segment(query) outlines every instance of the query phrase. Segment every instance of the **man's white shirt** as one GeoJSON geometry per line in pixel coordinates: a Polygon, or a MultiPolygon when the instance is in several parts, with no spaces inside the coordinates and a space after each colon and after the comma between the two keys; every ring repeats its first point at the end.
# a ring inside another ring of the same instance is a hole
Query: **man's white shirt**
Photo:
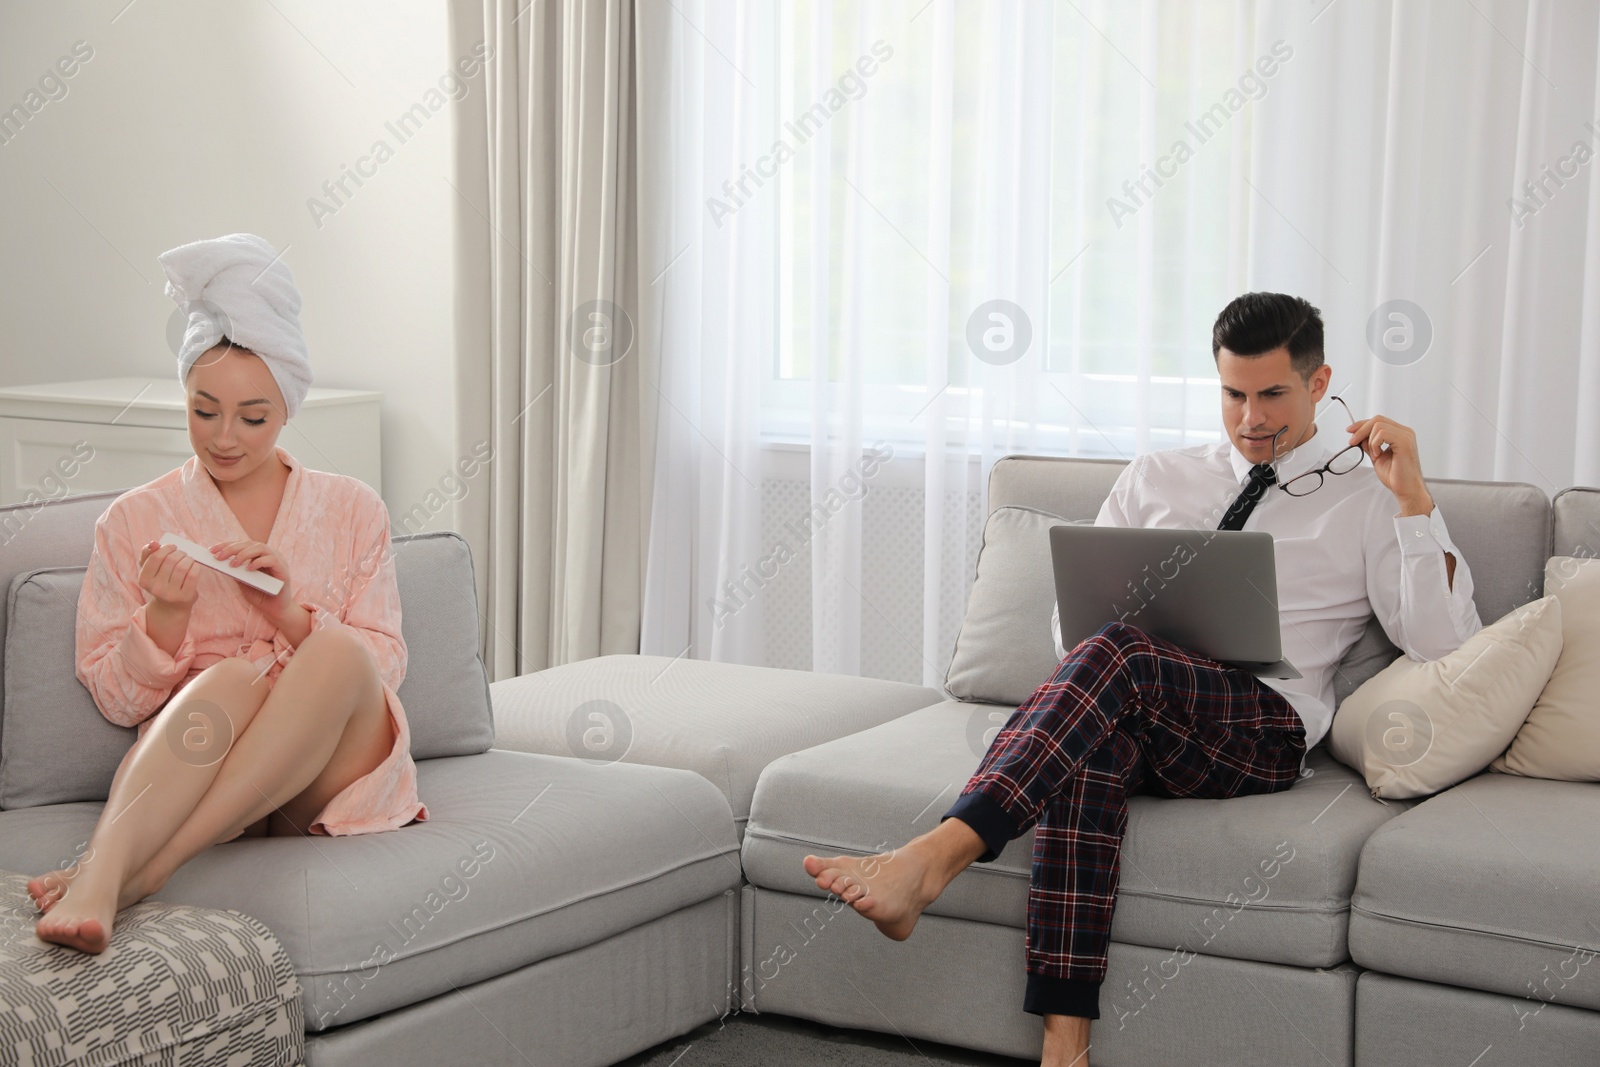
{"type": "MultiPolygon", "coordinates": [[[[1391,641],[1414,661],[1435,660],[1455,650],[1482,625],[1474,603],[1471,571],[1450,538],[1437,506],[1430,514],[1400,517],[1396,498],[1365,461],[1358,469],[1343,475],[1324,474],[1324,486],[1309,495],[1295,498],[1272,485],[1255,507],[1242,528],[1269,532],[1274,540],[1283,654],[1304,676],[1298,679],[1260,679],[1285,697],[1304,723],[1308,750],[1324,737],[1334,719],[1334,678],[1341,658],[1363,633],[1368,617],[1375,615],[1391,641]],[[1453,589],[1447,577],[1445,551],[1455,555],[1453,589]]],[[[1245,487],[1252,464],[1229,442],[1140,454],[1122,471],[1095,520],[1097,526],[1161,527],[1216,530],[1229,505],[1245,487]]],[[[1347,444],[1318,429],[1312,438],[1280,459],[1278,483],[1320,467],[1347,444]]],[[[1058,660],[1064,657],[1058,605],[1051,619],[1058,660]]]]}

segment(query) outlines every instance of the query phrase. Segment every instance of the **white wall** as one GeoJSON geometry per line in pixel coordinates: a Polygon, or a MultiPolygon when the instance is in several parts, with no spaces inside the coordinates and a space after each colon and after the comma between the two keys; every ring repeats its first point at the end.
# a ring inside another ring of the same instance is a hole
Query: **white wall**
{"type": "MultiPolygon", "coordinates": [[[[0,112],[11,110],[82,40],[94,53],[65,84],[0,150],[0,385],[116,376],[176,374],[164,332],[173,309],[156,255],[180,243],[237,231],[258,232],[284,253],[304,298],[302,317],[317,385],[383,391],[383,494],[395,518],[421,500],[454,465],[456,379],[452,324],[455,193],[450,183],[456,105],[444,101],[403,144],[385,125],[421,101],[452,65],[444,0],[229,0],[108,0],[86,3],[10,0],[0,5],[0,112]],[[395,153],[318,225],[306,203],[381,140],[395,153]]],[[[436,514],[429,528],[453,526],[454,509],[436,514]]],[[[483,92],[481,71],[464,91],[483,92]]]]}

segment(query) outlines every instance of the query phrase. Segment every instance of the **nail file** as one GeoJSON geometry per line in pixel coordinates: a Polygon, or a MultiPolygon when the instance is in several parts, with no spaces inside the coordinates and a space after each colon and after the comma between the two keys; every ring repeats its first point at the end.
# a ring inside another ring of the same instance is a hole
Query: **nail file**
{"type": "Polygon", "coordinates": [[[268,574],[225,562],[213,556],[209,549],[195,542],[172,533],[164,533],[159,542],[163,545],[173,545],[195,560],[224,574],[261,590],[271,596],[276,596],[283,586],[282,580],[268,574]]]}

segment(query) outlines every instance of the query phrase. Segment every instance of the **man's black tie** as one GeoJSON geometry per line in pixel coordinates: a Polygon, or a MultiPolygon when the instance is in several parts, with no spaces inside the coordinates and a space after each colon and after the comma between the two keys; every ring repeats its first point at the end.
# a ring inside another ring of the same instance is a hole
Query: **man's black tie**
{"type": "Polygon", "coordinates": [[[1235,531],[1242,529],[1247,519],[1269,486],[1277,480],[1270,464],[1260,463],[1252,467],[1245,488],[1229,507],[1217,529],[1235,531]]]}

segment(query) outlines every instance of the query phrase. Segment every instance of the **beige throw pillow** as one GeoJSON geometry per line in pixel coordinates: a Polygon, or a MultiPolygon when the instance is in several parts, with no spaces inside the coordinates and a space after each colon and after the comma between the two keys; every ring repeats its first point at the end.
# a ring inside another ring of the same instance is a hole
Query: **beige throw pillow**
{"type": "Polygon", "coordinates": [[[1561,605],[1552,595],[1519,607],[1465,641],[1458,650],[1436,661],[1417,662],[1403,656],[1358,688],[1338,708],[1327,738],[1335,757],[1364,775],[1373,797],[1403,799],[1432,795],[1481,771],[1510,744],[1548,680],[1562,649],[1561,605]]]}
{"type": "Polygon", "coordinates": [[[1600,560],[1557,555],[1546,562],[1545,591],[1560,601],[1563,647],[1551,677],[1508,751],[1490,765],[1493,771],[1535,777],[1575,781],[1600,781],[1600,560]]]}

